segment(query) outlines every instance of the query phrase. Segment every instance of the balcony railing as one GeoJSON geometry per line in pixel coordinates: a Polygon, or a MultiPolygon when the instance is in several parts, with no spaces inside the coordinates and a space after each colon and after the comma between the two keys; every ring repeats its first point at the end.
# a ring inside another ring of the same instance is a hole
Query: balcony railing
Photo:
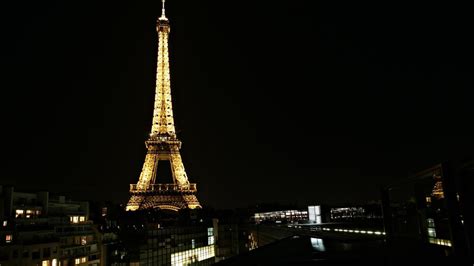
{"type": "Polygon", "coordinates": [[[137,184],[130,184],[130,192],[168,192],[166,191],[173,192],[195,192],[197,191],[197,187],[196,183],[189,183],[191,184],[185,186],[176,184],[157,184],[149,185],[145,187],[140,187],[139,188],[137,184]]]}

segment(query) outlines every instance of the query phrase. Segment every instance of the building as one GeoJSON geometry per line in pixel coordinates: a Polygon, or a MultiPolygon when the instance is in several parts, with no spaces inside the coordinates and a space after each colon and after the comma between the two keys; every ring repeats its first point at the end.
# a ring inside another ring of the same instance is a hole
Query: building
{"type": "Polygon", "coordinates": [[[289,223],[295,223],[304,221],[308,221],[308,211],[302,210],[304,211],[296,210],[282,210],[280,211],[276,211],[256,213],[254,214],[253,219],[256,224],[265,223],[279,223],[277,224],[284,223],[282,224],[289,223]]]}
{"type": "Polygon", "coordinates": [[[1,241],[0,246],[0,265],[41,265],[45,266],[88,265],[100,265],[100,251],[97,244],[93,223],[89,219],[89,207],[88,202],[77,202],[68,200],[63,196],[51,196],[49,192],[44,191],[36,192],[18,192],[12,187],[0,186],[0,218],[2,225],[0,232],[1,241]]]}
{"type": "Polygon", "coordinates": [[[419,246],[434,256],[449,256],[462,260],[468,259],[473,263],[473,197],[474,161],[462,163],[449,162],[440,164],[420,172],[401,183],[394,184],[382,190],[385,227],[387,237],[394,246],[408,245],[419,246]]]}
{"type": "Polygon", "coordinates": [[[329,208],[329,222],[349,222],[369,220],[380,220],[383,218],[381,204],[373,203],[375,204],[369,204],[346,206],[333,206],[329,208]]]}
{"type": "MultiPolygon", "coordinates": [[[[217,231],[213,224],[212,219],[207,219],[200,214],[184,212],[174,213],[166,213],[161,210],[141,212],[123,212],[120,216],[118,224],[113,231],[119,237],[110,241],[104,241],[104,255],[107,265],[187,265],[192,263],[194,265],[212,265],[215,261],[217,231]]],[[[110,228],[106,230],[102,229],[100,233],[111,232],[110,228]]]]}

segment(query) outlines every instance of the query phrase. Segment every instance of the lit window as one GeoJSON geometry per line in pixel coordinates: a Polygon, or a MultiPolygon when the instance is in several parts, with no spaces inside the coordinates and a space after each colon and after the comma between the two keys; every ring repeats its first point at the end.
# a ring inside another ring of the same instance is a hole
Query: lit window
{"type": "Polygon", "coordinates": [[[431,203],[432,201],[431,202],[431,197],[427,196],[429,197],[426,197],[426,201],[427,203],[431,203]]]}
{"type": "Polygon", "coordinates": [[[11,243],[12,241],[12,235],[6,235],[5,238],[6,243],[11,243]]]}
{"type": "Polygon", "coordinates": [[[209,236],[213,236],[214,234],[214,229],[215,228],[211,227],[207,229],[208,235],[209,236]]]}
{"type": "Polygon", "coordinates": [[[81,259],[80,258],[76,258],[75,261],[76,266],[77,265],[81,263],[81,259]]]}
{"type": "Polygon", "coordinates": [[[214,238],[214,236],[209,236],[208,239],[208,245],[213,245],[215,241],[214,238]]]}
{"type": "Polygon", "coordinates": [[[78,223],[79,221],[79,217],[77,216],[72,216],[71,219],[72,223],[78,223]]]}
{"type": "Polygon", "coordinates": [[[311,223],[317,223],[317,224],[321,223],[321,211],[320,206],[308,206],[308,213],[307,211],[308,217],[311,223]]]}
{"type": "Polygon", "coordinates": [[[427,222],[428,227],[434,228],[435,227],[435,223],[433,218],[429,218],[428,217],[427,222]]]}
{"type": "Polygon", "coordinates": [[[192,239],[191,243],[193,250],[195,247],[195,239],[192,239]]]}
{"type": "Polygon", "coordinates": [[[52,261],[52,265],[50,266],[58,266],[57,259],[53,259],[52,261]]]}
{"type": "Polygon", "coordinates": [[[5,220],[4,222],[3,220],[3,227],[6,227],[8,223],[9,222],[5,220]]]}
{"type": "Polygon", "coordinates": [[[32,210],[26,210],[26,213],[28,214],[32,214],[35,212],[32,210]]]}
{"type": "Polygon", "coordinates": [[[85,216],[80,216],[79,219],[80,222],[84,222],[85,220],[85,216]]]}
{"type": "Polygon", "coordinates": [[[318,251],[323,252],[326,250],[323,242],[323,239],[319,238],[311,238],[311,244],[314,249],[318,251]]]}
{"type": "Polygon", "coordinates": [[[436,237],[436,230],[433,228],[428,228],[428,236],[431,237],[436,237]]]}
{"type": "Polygon", "coordinates": [[[51,265],[49,260],[43,260],[42,262],[42,266],[51,266],[51,265]]]}
{"type": "Polygon", "coordinates": [[[81,259],[81,263],[83,263],[87,262],[87,257],[82,257],[81,259]]]}
{"type": "Polygon", "coordinates": [[[187,265],[192,263],[201,261],[214,257],[215,255],[214,245],[210,245],[210,246],[203,247],[185,251],[172,254],[171,255],[171,265],[187,265]]]}
{"type": "Polygon", "coordinates": [[[40,215],[41,213],[41,211],[40,210],[36,210],[36,215],[40,215]]]}
{"type": "Polygon", "coordinates": [[[87,237],[85,236],[81,236],[81,245],[86,245],[87,243],[87,237]]]}
{"type": "Polygon", "coordinates": [[[24,213],[24,210],[16,210],[15,213],[15,218],[21,217],[24,213]]]}

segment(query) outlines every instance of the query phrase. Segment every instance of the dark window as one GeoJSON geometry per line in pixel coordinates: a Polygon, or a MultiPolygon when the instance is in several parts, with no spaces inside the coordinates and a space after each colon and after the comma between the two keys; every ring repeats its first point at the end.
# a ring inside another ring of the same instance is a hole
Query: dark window
{"type": "Polygon", "coordinates": [[[51,255],[51,248],[44,248],[43,251],[43,258],[49,258],[51,255]]]}
{"type": "Polygon", "coordinates": [[[40,257],[40,252],[39,250],[35,250],[33,251],[32,252],[32,259],[39,259],[40,257]]]}
{"type": "Polygon", "coordinates": [[[24,258],[28,258],[29,256],[29,251],[28,250],[24,250],[22,254],[23,259],[24,258]]]}
{"type": "Polygon", "coordinates": [[[16,250],[13,250],[12,257],[14,258],[18,258],[18,254],[19,256],[18,251],[19,250],[14,249],[16,250]]]}

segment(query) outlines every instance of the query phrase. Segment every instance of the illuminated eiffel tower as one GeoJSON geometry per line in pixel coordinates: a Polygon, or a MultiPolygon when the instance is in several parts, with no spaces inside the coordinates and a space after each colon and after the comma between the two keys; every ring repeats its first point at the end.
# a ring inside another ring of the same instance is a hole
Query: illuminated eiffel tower
{"type": "Polygon", "coordinates": [[[171,94],[168,43],[170,28],[169,22],[165,15],[165,0],[162,0],[162,13],[157,22],[158,41],[158,54],[156,88],[152,128],[148,139],[145,143],[148,150],[146,155],[144,164],[137,184],[130,184],[130,192],[131,196],[126,208],[127,211],[131,211],[147,209],[161,209],[177,211],[181,209],[190,208],[188,209],[202,208],[195,194],[197,191],[196,184],[189,182],[180,154],[181,143],[177,138],[175,130],[172,106],[171,94]],[[170,162],[173,181],[171,184],[155,184],[159,160],[170,162]]]}

